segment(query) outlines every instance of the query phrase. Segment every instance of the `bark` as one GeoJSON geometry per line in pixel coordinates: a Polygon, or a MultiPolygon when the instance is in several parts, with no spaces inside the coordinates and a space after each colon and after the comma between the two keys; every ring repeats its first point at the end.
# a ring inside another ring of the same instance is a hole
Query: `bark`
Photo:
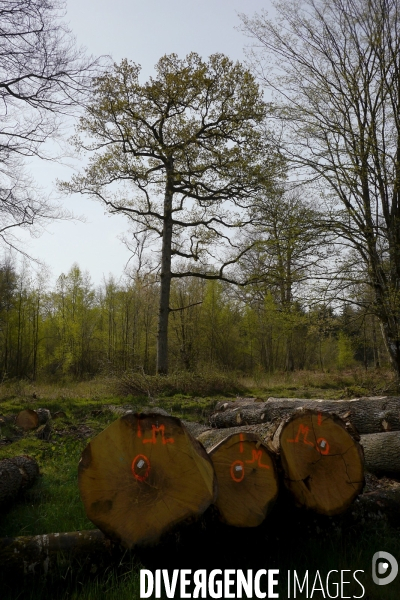
{"type": "Polygon", "coordinates": [[[392,482],[387,487],[365,492],[358,497],[352,508],[352,518],[362,518],[363,523],[373,517],[379,519],[385,519],[392,525],[398,527],[400,524],[400,484],[397,482],[392,482]]]}
{"type": "Polygon", "coordinates": [[[26,489],[30,487],[35,481],[39,474],[39,467],[37,461],[33,458],[29,456],[25,455],[21,455],[9,459],[13,464],[17,466],[22,476],[21,489],[26,489]]]}
{"type": "Polygon", "coordinates": [[[0,538],[0,564],[8,568],[15,568],[22,571],[26,574],[31,573],[47,573],[51,565],[51,558],[59,552],[67,554],[69,559],[88,554],[97,554],[111,552],[113,545],[111,541],[105,537],[101,531],[95,529],[87,531],[66,533],[58,533],[34,536],[24,536],[12,538],[0,538]]]}
{"type": "Polygon", "coordinates": [[[4,459],[0,461],[0,505],[9,503],[16,498],[20,491],[29,487],[35,480],[39,473],[39,469],[36,460],[28,456],[23,455],[10,459],[4,459]]]}
{"type": "Polygon", "coordinates": [[[10,459],[5,459],[0,462],[0,504],[6,503],[15,498],[19,491],[22,485],[22,475],[16,465],[10,459]]]}
{"type": "Polygon", "coordinates": [[[167,170],[167,181],[164,202],[164,214],[162,244],[161,270],[160,277],[160,296],[158,326],[157,349],[157,374],[168,374],[168,333],[169,309],[171,277],[172,231],[173,233],[172,216],[173,182],[171,181],[172,175],[172,163],[168,172],[167,170]]]}
{"type": "Polygon", "coordinates": [[[362,435],[360,441],[364,451],[366,469],[370,472],[379,475],[400,478],[400,432],[396,431],[387,432],[372,434],[362,435]]]}
{"type": "Polygon", "coordinates": [[[199,442],[193,438],[177,418],[151,412],[138,414],[128,414],[115,421],[91,441],[83,451],[78,470],[79,489],[88,518],[105,534],[128,548],[138,545],[150,545],[158,542],[162,535],[182,521],[199,517],[216,498],[216,482],[212,462],[199,442]]]}
{"type": "Polygon", "coordinates": [[[248,432],[243,428],[238,427],[236,431],[227,436],[224,429],[225,437],[221,439],[220,431],[213,430],[202,433],[198,439],[204,444],[213,463],[218,484],[218,494],[215,504],[224,522],[237,527],[254,527],[261,524],[275,503],[278,493],[278,480],[275,462],[275,457],[261,441],[258,435],[248,432]]]}
{"type": "MultiPolygon", "coordinates": [[[[196,435],[197,439],[201,442],[206,449],[212,447],[226,438],[231,435],[243,432],[250,433],[257,435],[264,445],[268,446],[269,449],[274,452],[278,452],[279,448],[274,442],[275,440],[275,435],[281,422],[282,421],[278,420],[271,423],[257,424],[251,425],[247,425],[217,429],[215,428],[210,428],[200,429],[204,427],[199,425],[200,433],[196,435]]],[[[195,429],[194,424],[192,429],[195,429]]]]}
{"type": "Polygon", "coordinates": [[[360,434],[377,433],[381,431],[400,430],[400,397],[365,397],[348,400],[339,400],[270,398],[265,402],[252,401],[247,404],[233,402],[223,405],[220,411],[213,414],[210,418],[211,425],[220,428],[269,422],[275,419],[281,419],[289,417],[293,412],[302,408],[313,409],[336,414],[355,427],[360,434]],[[223,409],[228,404],[227,409],[223,409]]]}

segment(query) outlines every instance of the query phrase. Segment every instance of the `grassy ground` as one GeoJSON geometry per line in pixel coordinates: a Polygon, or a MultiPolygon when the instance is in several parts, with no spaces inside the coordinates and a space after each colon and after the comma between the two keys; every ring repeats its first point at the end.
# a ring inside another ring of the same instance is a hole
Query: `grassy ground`
{"type": "MultiPolygon", "coordinates": [[[[15,433],[10,426],[3,427],[0,436],[0,458],[24,454],[34,456],[40,464],[41,474],[37,483],[6,512],[0,515],[0,537],[80,530],[94,528],[84,513],[77,489],[77,466],[81,452],[89,440],[116,418],[115,407],[130,404],[139,410],[152,402],[183,418],[204,421],[220,397],[234,398],[238,395],[336,398],[391,392],[390,374],[354,371],[347,373],[297,373],[245,378],[234,375],[201,375],[201,386],[197,377],[171,376],[163,390],[160,381],[136,379],[129,389],[129,380],[101,379],[79,383],[47,384],[13,382],[0,385],[0,415],[15,413],[24,408],[46,407],[55,412],[62,409],[67,416],[55,421],[50,441],[38,440],[33,432],[8,443],[15,433]],[[143,386],[133,395],[131,387],[143,386]]],[[[295,569],[303,577],[307,568],[313,578],[317,569],[326,575],[330,569],[363,569],[365,573],[362,580],[367,591],[363,598],[399,599],[400,590],[396,582],[387,586],[374,586],[370,577],[372,555],[379,550],[389,551],[400,560],[400,532],[372,521],[356,528],[346,522],[309,518],[291,508],[287,514],[278,507],[258,530],[237,530],[219,525],[212,510],[202,523],[187,528],[158,548],[132,556],[127,554],[115,563],[101,565],[83,560],[70,565],[60,557],[59,563],[47,577],[11,577],[0,570],[0,600],[35,599],[129,600],[139,597],[138,575],[141,564],[146,568],[227,568],[238,569],[279,568],[281,573],[295,569]]],[[[284,587],[285,575],[279,588],[281,598],[288,597],[284,587]]],[[[355,596],[361,596],[360,586],[353,590],[355,596]]],[[[313,598],[323,598],[322,592],[315,592],[313,598]]],[[[298,593],[297,598],[307,597],[298,593]]]]}

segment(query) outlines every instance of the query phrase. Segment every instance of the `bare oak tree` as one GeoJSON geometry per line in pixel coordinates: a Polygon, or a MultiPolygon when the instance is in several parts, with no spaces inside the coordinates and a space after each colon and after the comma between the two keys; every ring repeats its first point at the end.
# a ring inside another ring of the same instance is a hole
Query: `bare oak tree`
{"type": "Polygon", "coordinates": [[[168,323],[171,278],[189,276],[229,280],[228,268],[237,260],[234,231],[246,224],[246,209],[250,206],[261,183],[265,186],[272,181],[279,164],[275,154],[268,148],[260,126],[264,120],[267,108],[259,88],[250,72],[239,63],[233,64],[225,55],[215,54],[206,63],[194,52],[181,61],[175,54],[162,57],[156,65],[156,75],[143,84],[139,82],[140,66],[125,60],[106,75],[97,79],[92,100],[80,124],[80,130],[84,135],[77,141],[79,148],[95,151],[85,173],[64,186],[68,191],[88,194],[104,203],[110,212],[124,213],[143,230],[151,230],[162,240],[157,359],[157,373],[167,373],[167,359],[168,323]],[[173,271],[173,258],[187,260],[188,270],[173,271]],[[231,247],[233,254],[226,260],[225,247],[231,247]]]}
{"type": "Polygon", "coordinates": [[[273,87],[277,95],[276,116],[284,125],[284,141],[286,156],[302,175],[319,183],[333,200],[325,224],[356,250],[365,270],[373,296],[372,312],[379,318],[387,348],[396,373],[400,378],[400,4],[397,0],[288,0],[276,4],[277,18],[271,22],[265,13],[251,18],[242,15],[243,28],[256,42],[252,58],[264,82],[273,87]]]}
{"type": "Polygon", "coordinates": [[[7,245],[15,247],[17,240],[14,232],[19,228],[26,228],[35,233],[38,226],[63,215],[63,211],[36,190],[32,180],[24,171],[24,158],[34,156],[52,158],[44,150],[45,142],[57,134],[63,113],[68,115],[84,98],[91,76],[99,66],[97,61],[85,58],[83,50],[76,48],[74,39],[69,29],[62,21],[65,3],[57,0],[1,0],[0,5],[0,239],[7,245]]]}

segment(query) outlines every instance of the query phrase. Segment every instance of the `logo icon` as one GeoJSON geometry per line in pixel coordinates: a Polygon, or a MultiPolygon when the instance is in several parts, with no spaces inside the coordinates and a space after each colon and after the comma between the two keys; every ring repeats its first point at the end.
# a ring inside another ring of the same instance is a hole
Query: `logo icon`
{"type": "Polygon", "coordinates": [[[392,582],[396,577],[398,573],[398,563],[394,556],[387,552],[383,551],[379,551],[374,554],[372,560],[372,577],[375,584],[380,585],[386,585],[392,582]]]}

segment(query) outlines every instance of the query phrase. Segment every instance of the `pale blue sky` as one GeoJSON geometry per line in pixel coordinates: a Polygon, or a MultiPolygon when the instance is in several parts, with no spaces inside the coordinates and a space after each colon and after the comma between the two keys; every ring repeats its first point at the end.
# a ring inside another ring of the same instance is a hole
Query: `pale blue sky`
{"type": "MultiPolygon", "coordinates": [[[[149,0],[145,1],[129,0],[67,0],[67,20],[76,37],[78,45],[85,45],[89,53],[94,55],[109,54],[117,62],[126,57],[142,65],[142,75],[145,79],[151,74],[154,65],[162,55],[174,52],[182,57],[194,50],[205,58],[214,52],[223,52],[235,60],[244,60],[244,47],[248,42],[247,38],[234,28],[240,24],[237,14],[243,12],[250,15],[263,9],[271,10],[270,0],[167,0],[149,0]]],[[[45,262],[51,269],[53,279],[63,272],[67,272],[73,263],[77,262],[83,270],[88,270],[96,284],[111,272],[117,277],[121,275],[129,254],[117,237],[127,229],[127,221],[121,217],[105,215],[101,205],[89,199],[80,196],[63,199],[65,206],[76,214],[85,214],[87,223],[60,222],[51,224],[41,237],[29,241],[28,251],[34,256],[45,262]]],[[[33,175],[41,186],[51,189],[56,178],[69,179],[72,173],[71,169],[47,162],[32,165],[33,175]]]]}

